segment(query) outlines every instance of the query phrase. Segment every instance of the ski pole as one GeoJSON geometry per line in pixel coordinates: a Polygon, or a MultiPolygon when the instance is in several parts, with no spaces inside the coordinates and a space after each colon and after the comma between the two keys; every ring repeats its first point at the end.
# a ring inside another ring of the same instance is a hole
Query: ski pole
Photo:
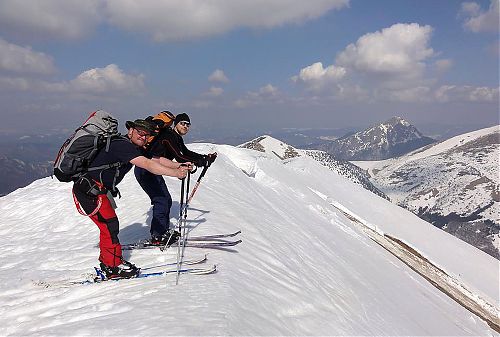
{"type": "MultiPolygon", "coordinates": [[[[184,177],[181,181],[180,204],[179,215],[179,219],[183,218],[182,217],[184,201],[184,197],[185,191],[184,193],[185,185],[185,179],[184,177]]],[[[180,222],[179,225],[180,227],[180,222]]]]}
{"type": "Polygon", "coordinates": [[[194,196],[200,184],[202,179],[206,173],[209,167],[208,164],[206,167],[205,165],[193,189],[190,195],[186,204],[189,204],[194,196]]]}
{"type": "MultiPolygon", "coordinates": [[[[187,208],[188,204],[187,202],[183,205],[181,204],[181,207],[179,221],[179,226],[180,236],[178,240],[177,261],[176,286],[179,280],[180,274],[180,270],[182,262],[183,252],[181,255],[181,241],[184,250],[186,238],[186,230],[187,212],[187,208]]],[[[181,203],[184,203],[184,198],[188,199],[186,198],[189,192],[190,178],[191,174],[188,170],[187,181],[184,178],[182,182],[181,193],[181,203]],[[186,182],[186,188],[183,187],[186,182]]]]}
{"type": "MultiPolygon", "coordinates": [[[[179,214],[178,227],[179,233],[181,233],[182,229],[182,223],[183,207],[184,203],[185,185],[185,179],[184,177],[181,181],[180,204],[179,214]]],[[[180,268],[180,249],[182,237],[180,236],[178,239],[177,246],[176,267],[177,272],[176,281],[176,286],[178,281],[178,276],[180,268]]]]}
{"type": "Polygon", "coordinates": [[[191,172],[188,171],[186,187],[185,194],[186,202],[184,206],[184,210],[183,214],[184,218],[184,222],[186,221],[187,217],[187,212],[189,205],[190,198],[189,201],[187,197],[189,193],[189,192],[191,176],[191,172]]]}

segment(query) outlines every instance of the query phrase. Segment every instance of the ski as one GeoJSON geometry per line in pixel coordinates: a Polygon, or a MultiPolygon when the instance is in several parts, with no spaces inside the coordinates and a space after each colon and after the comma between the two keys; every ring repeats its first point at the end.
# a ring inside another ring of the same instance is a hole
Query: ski
{"type": "MultiPolygon", "coordinates": [[[[68,286],[76,284],[93,283],[97,275],[97,270],[96,273],[88,273],[82,275],[85,280],[67,281],[68,280],[62,281],[52,281],[54,282],[46,281],[32,281],[36,285],[46,287],[46,288],[55,286],[60,287],[68,286]]],[[[186,259],[182,261],[182,265],[190,266],[203,263],[207,261],[207,255],[209,254],[205,254],[198,258],[186,259]]],[[[142,268],[141,267],[141,271],[164,267],[172,267],[177,266],[177,262],[173,261],[175,262],[170,262],[158,265],[150,266],[142,268]]]]}
{"type": "Polygon", "coordinates": [[[220,239],[233,237],[241,233],[241,229],[237,231],[232,233],[218,234],[210,235],[194,236],[190,236],[188,237],[188,241],[208,241],[220,239]]]}
{"type": "Polygon", "coordinates": [[[181,244],[181,246],[188,247],[199,248],[218,249],[222,249],[235,246],[242,242],[242,240],[230,241],[189,241],[189,239],[183,244],[181,244]]]}
{"type": "Polygon", "coordinates": [[[33,282],[35,285],[44,287],[45,288],[53,288],[51,287],[64,288],[78,285],[82,285],[97,284],[112,281],[132,280],[136,279],[153,277],[171,274],[181,274],[204,275],[215,273],[217,269],[216,265],[212,265],[212,266],[204,268],[194,268],[190,267],[186,268],[182,268],[178,271],[177,269],[171,269],[155,272],[150,272],[146,273],[140,272],[138,276],[131,278],[117,278],[107,279],[103,276],[102,272],[99,268],[95,268],[96,272],[92,274],[88,274],[86,279],[82,280],[68,281],[57,281],[51,282],[41,281],[33,282]]]}
{"type": "Polygon", "coordinates": [[[141,273],[139,274],[137,278],[145,278],[154,276],[158,276],[170,274],[174,274],[178,272],[181,274],[204,275],[215,273],[217,270],[217,268],[215,264],[211,266],[206,268],[182,268],[177,271],[177,269],[171,269],[157,272],[141,273]]]}
{"type": "MultiPolygon", "coordinates": [[[[204,248],[221,249],[225,247],[231,247],[236,245],[242,242],[242,240],[232,241],[190,241],[189,238],[186,242],[181,244],[182,247],[204,248]]],[[[159,248],[163,250],[164,246],[162,245],[154,245],[147,242],[141,242],[129,244],[121,244],[122,250],[145,249],[150,249],[159,248]]],[[[177,243],[172,244],[176,245],[177,243]]]]}
{"type": "MultiPolygon", "coordinates": [[[[207,257],[208,253],[202,256],[203,257],[192,259],[187,259],[182,261],[182,265],[189,265],[189,266],[203,263],[207,261],[207,257]]],[[[177,266],[177,262],[169,262],[163,264],[145,267],[141,268],[141,271],[164,267],[177,266]]]]}
{"type": "Polygon", "coordinates": [[[96,271],[97,277],[92,281],[85,280],[84,283],[100,283],[110,281],[117,281],[129,279],[135,279],[166,275],[171,274],[183,274],[204,275],[214,273],[217,269],[215,264],[211,266],[206,268],[193,268],[191,267],[178,269],[170,269],[156,272],[152,272],[144,273],[141,271],[137,277],[131,278],[117,278],[107,279],[103,277],[102,271],[97,268],[96,267],[96,271]]]}

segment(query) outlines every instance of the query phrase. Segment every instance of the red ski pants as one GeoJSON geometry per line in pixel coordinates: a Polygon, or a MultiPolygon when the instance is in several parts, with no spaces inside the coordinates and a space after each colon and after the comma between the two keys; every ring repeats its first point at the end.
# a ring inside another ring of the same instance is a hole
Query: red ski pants
{"type": "Polygon", "coordinates": [[[76,206],[79,210],[83,210],[98,227],[100,231],[100,238],[99,242],[100,252],[99,260],[108,266],[114,267],[120,264],[122,260],[122,252],[118,237],[119,229],[119,221],[113,208],[110,201],[104,193],[97,196],[92,196],[87,194],[74,186],[73,193],[76,206]]]}

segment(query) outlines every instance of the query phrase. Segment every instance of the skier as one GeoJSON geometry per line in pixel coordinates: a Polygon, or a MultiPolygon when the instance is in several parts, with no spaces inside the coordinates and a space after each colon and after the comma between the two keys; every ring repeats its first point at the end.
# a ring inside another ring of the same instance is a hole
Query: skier
{"type": "Polygon", "coordinates": [[[128,130],[127,136],[118,138],[110,142],[108,151],[100,150],[92,162],[93,167],[119,162],[119,166],[101,170],[88,171],[74,183],[73,192],[75,203],[80,212],[89,216],[94,223],[99,227],[100,233],[99,245],[100,249],[100,266],[107,278],[130,278],[138,275],[139,269],[133,264],[123,259],[121,247],[118,237],[119,229],[119,221],[113,207],[114,203],[113,196],[117,195],[118,191],[115,187],[123,178],[133,165],[153,174],[174,176],[180,178],[184,178],[191,167],[191,163],[183,165],[164,158],[152,160],[143,156],[140,149],[145,144],[146,140],[155,130],[155,124],[144,120],[138,119],[134,121],[127,121],[126,126],[128,130]]]}
{"type": "MultiPolygon", "coordinates": [[[[143,190],[147,193],[151,200],[153,207],[153,217],[151,223],[151,243],[159,245],[170,245],[174,243],[178,240],[180,233],[174,229],[170,227],[170,211],[172,204],[172,199],[164,180],[163,177],[144,169],[137,165],[134,170],[136,178],[143,190]]],[[[187,149],[181,136],[187,135],[191,124],[189,116],[185,113],[181,113],[175,117],[173,128],[168,127],[160,130],[160,132],[148,148],[145,155],[149,158],[159,158],[163,157],[171,160],[175,159],[179,163],[191,162],[198,167],[205,166],[209,166],[215,159],[217,154],[213,153],[206,155],[196,153],[187,149]]]]}

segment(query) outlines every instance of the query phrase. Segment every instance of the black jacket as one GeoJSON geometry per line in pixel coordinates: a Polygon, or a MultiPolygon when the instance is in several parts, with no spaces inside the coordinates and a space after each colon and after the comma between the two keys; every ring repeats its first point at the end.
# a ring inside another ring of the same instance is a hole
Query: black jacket
{"type": "Polygon", "coordinates": [[[202,155],[187,149],[181,136],[171,128],[167,128],[162,130],[158,136],[153,141],[147,152],[147,157],[164,157],[171,160],[175,159],[178,163],[190,162],[199,167],[204,166],[207,160],[205,155],[202,155]]]}

